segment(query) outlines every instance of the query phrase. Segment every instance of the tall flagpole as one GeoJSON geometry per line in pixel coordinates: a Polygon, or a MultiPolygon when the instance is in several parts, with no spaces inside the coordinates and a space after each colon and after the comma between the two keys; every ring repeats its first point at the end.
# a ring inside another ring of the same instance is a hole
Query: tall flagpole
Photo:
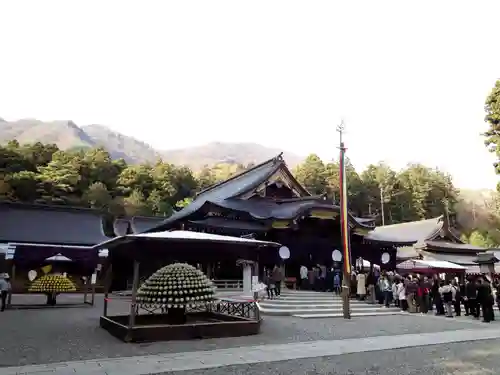
{"type": "Polygon", "coordinates": [[[344,319],[351,319],[350,302],[350,290],[351,268],[351,255],[350,246],[349,225],[348,216],[347,193],[347,181],[345,173],[345,153],[346,149],[342,138],[345,127],[343,120],[340,125],[336,126],[339,133],[339,147],[340,151],[339,168],[340,196],[341,237],[343,253],[343,276],[342,289],[343,315],[344,319]]]}

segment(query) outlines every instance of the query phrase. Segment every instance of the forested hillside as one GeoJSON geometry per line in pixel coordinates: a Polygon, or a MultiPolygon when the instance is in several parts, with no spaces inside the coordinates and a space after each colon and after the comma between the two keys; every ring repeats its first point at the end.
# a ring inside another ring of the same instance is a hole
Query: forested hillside
{"type": "MultiPolygon", "coordinates": [[[[131,164],[154,163],[160,158],[170,163],[186,165],[197,172],[206,165],[212,165],[220,163],[239,164],[259,163],[276,155],[282,151],[253,143],[233,143],[213,142],[198,146],[169,150],[156,150],[146,143],[134,138],[112,130],[106,126],[96,124],[79,126],[72,121],[42,121],[35,119],[24,119],[16,121],[6,121],[0,118],[0,145],[4,145],[15,138],[21,144],[32,144],[38,142],[57,145],[61,150],[83,150],[101,147],[111,154],[112,159],[123,159],[131,164]]],[[[284,152],[284,157],[291,166],[297,165],[302,158],[290,152],[284,152]]]]}
{"type": "MultiPolygon", "coordinates": [[[[197,191],[245,170],[248,166],[230,163],[221,163],[203,168],[194,174],[188,167],[166,163],[161,161],[151,164],[128,165],[123,159],[113,160],[110,154],[102,148],[83,149],[70,151],[61,150],[55,145],[38,143],[21,145],[15,140],[0,148],[0,200],[92,207],[104,210],[117,215],[157,215],[166,216],[188,203],[197,191]]],[[[447,212],[456,218],[467,238],[473,233],[473,240],[493,245],[499,242],[496,233],[497,217],[494,213],[496,194],[488,198],[483,206],[461,199],[449,176],[437,170],[418,164],[409,165],[405,170],[397,172],[383,164],[373,164],[359,175],[349,162],[347,168],[349,207],[354,214],[360,216],[377,215],[377,221],[381,224],[381,206],[383,201],[385,224],[389,224],[435,217],[447,212]]],[[[338,166],[336,162],[325,163],[315,155],[311,155],[294,169],[295,177],[313,194],[327,193],[330,199],[337,202],[339,195],[338,166]]]]}

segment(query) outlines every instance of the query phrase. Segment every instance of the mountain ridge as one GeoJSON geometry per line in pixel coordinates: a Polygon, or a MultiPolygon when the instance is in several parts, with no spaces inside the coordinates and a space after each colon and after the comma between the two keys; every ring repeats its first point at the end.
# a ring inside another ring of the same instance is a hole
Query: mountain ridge
{"type": "MultiPolygon", "coordinates": [[[[36,119],[27,118],[14,121],[7,121],[0,118],[0,144],[4,144],[9,141],[15,139],[21,144],[38,142],[53,144],[64,150],[83,148],[104,147],[114,159],[124,158],[130,164],[153,163],[160,159],[170,163],[187,166],[197,171],[206,165],[210,166],[221,163],[248,165],[252,163],[258,163],[275,156],[284,151],[279,149],[267,147],[256,143],[240,142],[211,142],[204,145],[170,150],[159,150],[155,149],[145,142],[113,130],[104,125],[94,124],[79,126],[70,120],[43,121],[36,119]]],[[[285,150],[283,155],[290,167],[294,167],[305,158],[285,150]]]]}

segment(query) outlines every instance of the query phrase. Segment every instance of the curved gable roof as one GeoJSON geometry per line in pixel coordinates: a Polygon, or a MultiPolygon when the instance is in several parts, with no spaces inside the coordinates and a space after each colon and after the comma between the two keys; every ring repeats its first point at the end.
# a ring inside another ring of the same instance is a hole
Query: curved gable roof
{"type": "Polygon", "coordinates": [[[440,217],[424,220],[390,225],[377,227],[369,233],[365,235],[365,239],[370,241],[400,244],[413,244],[422,241],[434,239],[440,232],[443,228],[444,223],[442,215],[440,217]]]}

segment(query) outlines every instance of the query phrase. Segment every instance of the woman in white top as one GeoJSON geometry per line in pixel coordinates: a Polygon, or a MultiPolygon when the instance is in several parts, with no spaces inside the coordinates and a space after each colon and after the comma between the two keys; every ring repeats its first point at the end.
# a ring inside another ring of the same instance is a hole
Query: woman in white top
{"type": "Polygon", "coordinates": [[[396,307],[400,307],[399,295],[397,290],[399,283],[399,279],[396,279],[394,283],[392,285],[392,294],[394,303],[396,307]]]}
{"type": "Polygon", "coordinates": [[[401,308],[403,311],[407,311],[408,307],[408,304],[406,298],[406,292],[405,285],[403,281],[404,280],[399,280],[397,286],[397,293],[401,308]]]}

